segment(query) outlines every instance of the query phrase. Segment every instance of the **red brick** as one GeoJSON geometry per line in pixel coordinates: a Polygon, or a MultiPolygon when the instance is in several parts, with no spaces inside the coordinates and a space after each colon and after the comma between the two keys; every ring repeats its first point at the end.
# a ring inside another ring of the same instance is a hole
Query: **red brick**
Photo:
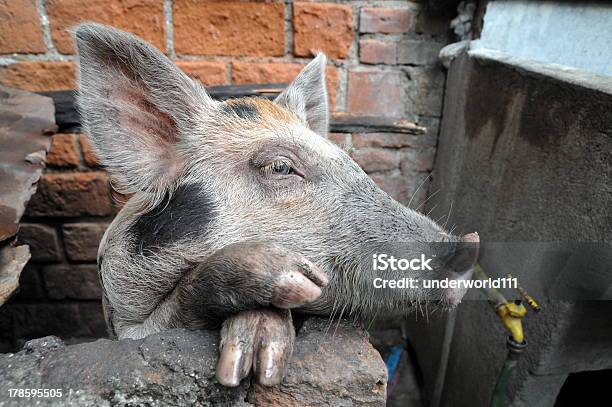
{"type": "Polygon", "coordinates": [[[34,92],[47,91],[67,90],[75,88],[75,66],[73,62],[65,61],[21,61],[16,63],[0,68],[0,82],[4,85],[34,92]]]}
{"type": "Polygon", "coordinates": [[[232,64],[232,82],[235,84],[272,83],[290,83],[299,73],[305,65],[298,63],[256,63],[250,62],[234,61],[232,64]]]}
{"type": "Polygon", "coordinates": [[[399,34],[408,32],[412,29],[413,23],[413,14],[412,10],[404,8],[379,8],[365,7],[361,9],[360,18],[360,32],[365,33],[374,33],[399,34]]]}
{"type": "MultiPolygon", "coordinates": [[[[289,83],[294,80],[304,66],[304,64],[294,63],[256,63],[250,62],[234,61],[232,64],[232,83],[237,84],[270,83],[289,83]]],[[[329,65],[326,69],[326,79],[330,103],[330,106],[335,107],[335,103],[338,85],[338,69],[329,65]]]]}
{"type": "Polygon", "coordinates": [[[347,106],[350,113],[375,116],[379,115],[393,117],[402,117],[404,114],[404,101],[403,74],[398,71],[350,71],[349,75],[347,97],[347,106]]]}
{"type": "Polygon", "coordinates": [[[106,1],[92,0],[47,0],[47,7],[52,33],[52,39],[59,52],[66,54],[74,53],[73,41],[67,30],[77,24],[84,21],[92,21],[111,25],[117,28],[133,33],[151,43],[160,50],[165,51],[165,38],[163,4],[163,0],[110,0],[106,1]]]}
{"type": "Polygon", "coordinates": [[[412,147],[435,146],[436,138],[425,135],[415,135],[400,133],[357,133],[353,135],[353,147],[357,148],[368,147],[380,147],[393,148],[412,147]]]}
{"type": "Polygon", "coordinates": [[[79,165],[79,158],[75,136],[72,134],[54,134],[51,147],[47,156],[46,163],[48,166],[63,167],[74,167],[79,165]]]}
{"type": "Polygon", "coordinates": [[[18,239],[19,243],[24,243],[30,246],[31,257],[32,261],[39,262],[52,262],[61,260],[61,255],[56,230],[52,227],[40,224],[23,223],[19,225],[18,239]]]}
{"type": "Polygon", "coordinates": [[[284,40],[284,3],[248,3],[237,1],[217,1],[175,0],[173,4],[174,42],[176,54],[203,55],[249,56],[280,56],[284,54],[285,45],[284,40]]]}
{"type": "Polygon", "coordinates": [[[107,336],[107,330],[101,305],[97,302],[59,302],[41,303],[11,304],[10,311],[13,317],[13,331],[16,338],[36,338],[49,335],[54,335],[64,338],[82,337],[91,338],[97,338],[107,336]]]}
{"type": "Polygon", "coordinates": [[[35,0],[0,0],[0,54],[17,53],[43,53],[47,51],[43,38],[41,25],[39,19],[36,7],[35,0]]]}
{"type": "Polygon", "coordinates": [[[339,72],[337,68],[329,65],[326,69],[326,82],[329,100],[329,105],[331,111],[335,110],[336,104],[336,99],[339,81],[339,72]]]}
{"type": "Polygon", "coordinates": [[[65,250],[68,258],[74,261],[96,261],[98,248],[99,244],[108,225],[105,223],[77,223],[73,224],[65,224],[63,227],[63,238],[65,250]]]}
{"type": "Polygon", "coordinates": [[[297,2],[293,4],[294,52],[295,56],[312,56],[318,51],[324,51],[330,58],[339,59],[346,58],[354,36],[352,25],[352,9],[350,5],[344,5],[324,3],[315,3],[297,2]]]}
{"type": "Polygon", "coordinates": [[[351,155],[352,157],[366,173],[370,173],[391,170],[399,167],[399,157],[397,151],[380,149],[364,149],[355,151],[351,155]]]}
{"type": "Polygon", "coordinates": [[[216,61],[179,61],[175,63],[181,69],[190,77],[199,81],[205,86],[222,85],[228,85],[227,74],[227,67],[224,62],[216,61]]]}
{"type": "Polygon", "coordinates": [[[79,142],[80,142],[83,159],[86,165],[90,167],[97,167],[101,165],[101,163],[99,159],[95,153],[87,135],[83,134],[79,134],[79,142]]]}
{"type": "Polygon", "coordinates": [[[425,149],[403,149],[401,153],[401,170],[405,173],[412,171],[423,172],[432,170],[435,156],[435,148],[429,148],[425,149]]]}
{"type": "Polygon", "coordinates": [[[438,61],[438,55],[444,44],[440,42],[436,42],[419,40],[403,40],[398,47],[398,54],[397,59],[399,64],[422,65],[427,65],[436,64],[438,61]]]}
{"type": "Polygon", "coordinates": [[[329,140],[344,150],[348,152],[352,147],[352,138],[350,133],[330,133],[328,136],[329,140]]]}
{"type": "Polygon", "coordinates": [[[412,102],[411,113],[432,117],[437,117],[441,116],[445,77],[445,72],[440,66],[426,66],[422,67],[407,67],[410,78],[410,84],[407,88],[407,98],[412,102]]]}
{"type": "Polygon", "coordinates": [[[97,300],[101,299],[101,289],[97,267],[94,263],[90,265],[62,265],[50,266],[43,268],[42,273],[49,298],[56,300],[70,299],[81,300],[97,300]]]}
{"type": "Polygon", "coordinates": [[[375,64],[384,64],[393,65],[397,63],[397,42],[384,41],[369,39],[360,40],[359,47],[359,51],[360,61],[364,63],[375,64]]]}
{"type": "Polygon", "coordinates": [[[73,217],[84,216],[103,216],[110,215],[112,211],[110,196],[110,187],[108,177],[105,173],[100,172],[82,173],[77,172],[73,173],[51,173],[43,174],[39,183],[37,192],[32,198],[26,211],[27,216],[36,216],[73,217]]]}

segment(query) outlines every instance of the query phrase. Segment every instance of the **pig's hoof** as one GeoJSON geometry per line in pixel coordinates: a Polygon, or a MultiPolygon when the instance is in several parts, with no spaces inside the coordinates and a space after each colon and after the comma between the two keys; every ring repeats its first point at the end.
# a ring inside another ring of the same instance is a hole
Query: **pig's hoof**
{"type": "Polygon", "coordinates": [[[321,290],[328,282],[326,275],[314,264],[302,256],[296,255],[296,257],[287,259],[289,263],[282,270],[273,282],[271,304],[279,308],[293,308],[302,306],[315,300],[322,294],[321,290]]]}
{"type": "Polygon", "coordinates": [[[225,321],[221,332],[220,355],[216,371],[217,380],[225,386],[230,387],[238,386],[240,382],[252,370],[259,383],[268,386],[273,386],[281,382],[291,355],[295,336],[290,311],[286,310],[266,309],[243,311],[225,321]]]}

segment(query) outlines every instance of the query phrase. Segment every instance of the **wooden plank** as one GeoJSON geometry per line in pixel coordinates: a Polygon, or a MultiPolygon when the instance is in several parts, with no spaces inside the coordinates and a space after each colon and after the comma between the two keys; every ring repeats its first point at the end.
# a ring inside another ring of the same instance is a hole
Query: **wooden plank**
{"type": "Polygon", "coordinates": [[[273,83],[271,84],[260,84],[238,85],[231,85],[207,87],[207,91],[214,99],[223,100],[240,97],[262,97],[273,100],[280,92],[285,89],[288,84],[284,83],[273,83]]]}
{"type": "Polygon", "coordinates": [[[376,116],[361,116],[344,113],[333,113],[329,129],[333,132],[346,133],[370,133],[377,132],[402,133],[416,135],[426,134],[426,128],[405,119],[376,116]]]}

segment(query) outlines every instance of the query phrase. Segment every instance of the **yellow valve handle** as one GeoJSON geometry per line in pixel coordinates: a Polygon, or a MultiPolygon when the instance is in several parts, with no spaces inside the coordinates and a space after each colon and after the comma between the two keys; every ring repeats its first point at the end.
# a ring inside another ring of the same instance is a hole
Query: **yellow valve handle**
{"type": "MultiPolygon", "coordinates": [[[[526,292],[522,286],[517,284],[517,287],[516,287],[519,292],[523,297],[531,308],[537,313],[540,312],[541,308],[537,301],[526,292]]],[[[512,279],[514,277],[509,272],[508,277],[512,279]]]]}

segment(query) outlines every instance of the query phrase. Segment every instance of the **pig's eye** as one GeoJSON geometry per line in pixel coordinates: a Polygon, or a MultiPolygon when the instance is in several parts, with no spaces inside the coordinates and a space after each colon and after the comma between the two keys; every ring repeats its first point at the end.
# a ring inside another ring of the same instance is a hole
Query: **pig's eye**
{"type": "Polygon", "coordinates": [[[294,174],[295,172],[290,162],[286,160],[277,160],[270,163],[262,167],[262,172],[266,175],[287,175],[294,174]]]}

